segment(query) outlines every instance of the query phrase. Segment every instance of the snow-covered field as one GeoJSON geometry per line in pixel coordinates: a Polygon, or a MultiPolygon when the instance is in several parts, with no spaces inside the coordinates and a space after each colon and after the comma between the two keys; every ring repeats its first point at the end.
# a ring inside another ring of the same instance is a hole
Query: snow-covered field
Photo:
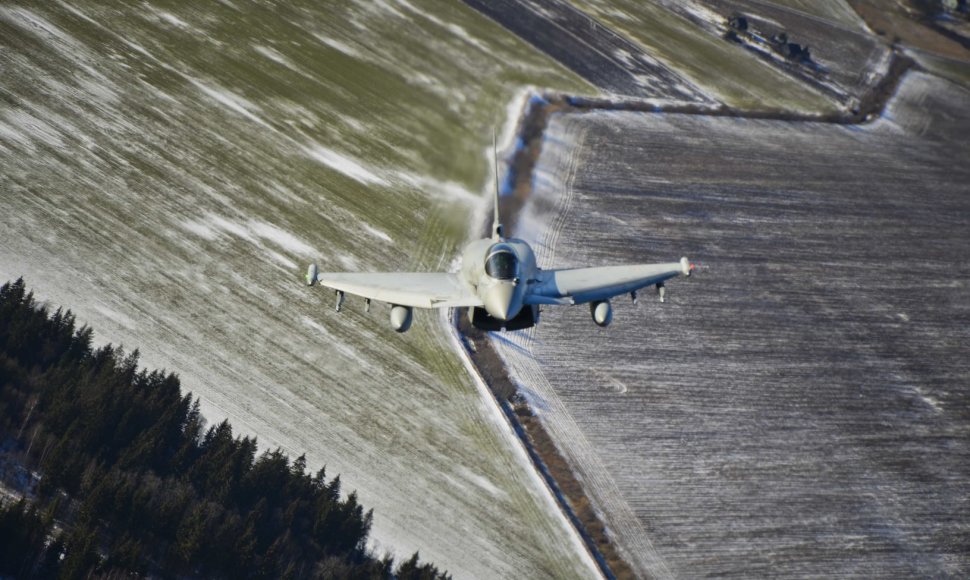
{"type": "Polygon", "coordinates": [[[110,2],[5,2],[0,14],[0,279],[24,277],[40,298],[72,309],[97,331],[96,340],[140,348],[144,365],[177,371],[185,387],[200,396],[210,422],[228,417],[238,432],[257,435],[264,448],[280,446],[294,457],[305,452],[312,469],[324,465],[375,512],[374,548],[407,557],[413,551],[460,577],[593,577],[596,570],[502,419],[464,367],[439,316],[419,312],[413,330],[403,337],[390,330],[384,307],[367,314],[351,299],[339,316],[332,311],[332,295],[304,287],[301,274],[312,259],[324,269],[447,269],[481,204],[492,127],[503,124],[528,84],[589,93],[587,84],[464,5],[415,0],[392,2],[186,3],[152,0],[127,9],[110,2]]]}
{"type": "Polygon", "coordinates": [[[715,14],[701,5],[676,0],[570,0],[570,2],[611,28],[643,46],[651,55],[704,92],[709,97],[739,108],[773,108],[797,111],[828,112],[835,110],[835,102],[829,97],[758,58],[747,50],[699,27],[696,13],[715,14]]]}
{"type": "Polygon", "coordinates": [[[833,21],[758,0],[711,0],[702,4],[684,5],[676,9],[689,14],[706,29],[719,36],[726,32],[728,18],[735,14],[745,14],[750,30],[760,41],[745,40],[746,47],[777,67],[798,75],[849,108],[863,98],[869,89],[887,72],[891,53],[889,46],[872,34],[855,26],[843,26],[833,21]],[[810,50],[811,65],[797,65],[787,61],[768,44],[768,39],[782,32],[788,35],[788,40],[810,50]]]}
{"type": "MultiPolygon", "coordinates": [[[[42,299],[71,308],[106,341],[142,349],[144,365],[177,370],[212,422],[229,417],[236,429],[328,469],[375,511],[374,548],[404,556],[414,552],[461,577],[595,577],[597,571],[490,399],[457,353],[445,317],[420,312],[408,335],[391,332],[382,306],[367,314],[352,297],[337,316],[331,295],[302,285],[302,270],[313,259],[325,270],[431,270],[449,268],[471,224],[481,224],[492,127],[511,127],[529,85],[575,95],[597,90],[492,21],[462,4],[425,0],[203,4],[156,0],[123,10],[114,3],[85,0],[0,5],[0,279],[24,276],[42,299]]],[[[911,75],[884,118],[864,128],[628,112],[555,117],[545,139],[533,196],[518,223],[546,266],[675,259],[686,253],[702,263],[697,279],[670,283],[670,304],[617,302],[613,327],[596,329],[584,308],[546,310],[539,330],[509,334],[499,346],[633,567],[649,576],[966,575],[970,550],[967,342],[970,322],[968,247],[967,94],[930,76],[911,75]]],[[[571,3],[640,45],[707,96],[738,106],[831,112],[835,102],[716,36],[705,35],[658,2],[575,0],[571,3]]],[[[842,0],[825,1],[811,11],[853,26],[842,0]]],[[[878,54],[862,50],[860,76],[885,64],[878,54]]]]}
{"type": "Polygon", "coordinates": [[[647,577],[966,577],[970,570],[970,368],[970,263],[964,258],[970,245],[969,92],[937,77],[911,72],[882,117],[868,126],[849,126],[669,114],[602,112],[554,116],[546,132],[532,196],[524,209],[517,234],[535,241],[540,267],[562,267],[675,260],[685,254],[700,265],[695,277],[668,282],[668,304],[660,304],[652,292],[642,291],[638,306],[627,298],[614,300],[614,323],[607,329],[596,328],[586,307],[544,309],[541,326],[494,341],[547,429],[573,466],[629,563],[647,577]]]}

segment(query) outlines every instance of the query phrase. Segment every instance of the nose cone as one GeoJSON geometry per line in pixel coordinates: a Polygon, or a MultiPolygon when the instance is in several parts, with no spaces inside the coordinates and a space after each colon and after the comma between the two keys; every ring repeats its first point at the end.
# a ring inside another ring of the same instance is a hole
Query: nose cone
{"type": "Polygon", "coordinates": [[[501,283],[489,288],[484,298],[484,304],[486,311],[493,317],[505,321],[509,319],[510,315],[514,316],[515,313],[511,312],[511,308],[516,285],[512,283],[501,283]]]}

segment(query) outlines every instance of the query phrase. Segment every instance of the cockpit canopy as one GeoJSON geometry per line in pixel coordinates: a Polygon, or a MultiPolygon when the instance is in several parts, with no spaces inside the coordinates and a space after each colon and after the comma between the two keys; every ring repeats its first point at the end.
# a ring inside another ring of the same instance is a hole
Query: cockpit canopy
{"type": "Polygon", "coordinates": [[[494,279],[501,280],[512,280],[516,277],[518,269],[518,260],[516,256],[509,247],[496,244],[490,250],[485,265],[485,271],[487,275],[494,279]]]}

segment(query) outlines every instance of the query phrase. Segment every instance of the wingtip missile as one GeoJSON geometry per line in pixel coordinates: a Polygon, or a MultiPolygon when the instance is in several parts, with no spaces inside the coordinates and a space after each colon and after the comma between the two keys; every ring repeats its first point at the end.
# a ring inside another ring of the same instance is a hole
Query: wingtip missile
{"type": "Polygon", "coordinates": [[[695,267],[688,259],[687,257],[682,257],[680,261],[681,270],[682,274],[689,277],[695,268],[695,267]]]}

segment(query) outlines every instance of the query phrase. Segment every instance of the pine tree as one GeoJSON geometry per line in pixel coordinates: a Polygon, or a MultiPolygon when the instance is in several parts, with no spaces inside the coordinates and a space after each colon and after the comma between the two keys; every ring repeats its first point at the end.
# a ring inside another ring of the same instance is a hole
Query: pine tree
{"type": "Polygon", "coordinates": [[[95,530],[81,526],[77,526],[67,539],[65,546],[66,555],[61,566],[59,577],[63,580],[79,580],[93,574],[98,568],[101,563],[101,559],[97,552],[97,539],[95,530]]]}
{"type": "Polygon", "coordinates": [[[0,576],[26,576],[41,559],[44,547],[44,541],[52,529],[52,519],[44,517],[38,512],[36,506],[28,506],[25,498],[15,503],[0,505],[0,538],[4,538],[0,545],[0,576]]]}
{"type": "MultiPolygon", "coordinates": [[[[182,393],[177,374],[138,369],[139,353],[112,346],[92,347],[93,333],[87,326],[78,327],[70,310],[57,309],[52,313],[38,305],[21,280],[0,286],[0,436],[12,442],[28,470],[42,472],[35,503],[0,504],[0,575],[76,578],[93,576],[146,575],[168,577],[277,577],[392,578],[393,559],[376,560],[365,548],[374,515],[362,507],[353,492],[343,501],[340,476],[328,482],[324,467],[310,477],[305,455],[291,461],[279,448],[257,455],[256,438],[234,436],[228,420],[207,429],[196,398],[182,393]],[[55,515],[64,531],[55,536],[52,531],[55,515]]],[[[444,577],[432,566],[414,560],[404,568],[406,573],[432,578],[444,577]]]]}

